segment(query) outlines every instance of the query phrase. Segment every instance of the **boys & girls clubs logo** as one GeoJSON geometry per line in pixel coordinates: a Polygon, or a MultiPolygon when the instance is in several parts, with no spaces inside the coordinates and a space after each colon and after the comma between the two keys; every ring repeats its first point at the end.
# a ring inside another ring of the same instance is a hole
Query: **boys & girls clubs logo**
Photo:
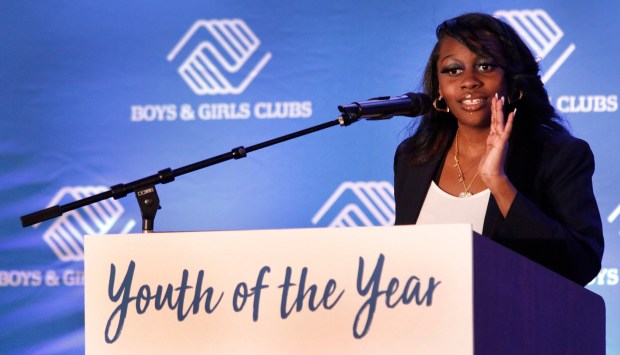
{"type": "MultiPolygon", "coordinates": [[[[237,96],[242,94],[267,66],[272,57],[272,53],[263,49],[261,40],[242,19],[202,19],[197,21],[188,29],[165,58],[175,66],[178,74],[192,93],[200,97],[209,96],[213,97],[230,95],[237,96]]],[[[154,122],[177,121],[187,122],[200,121],[244,120],[252,118],[264,120],[279,119],[304,119],[312,116],[312,101],[300,99],[293,101],[287,100],[248,102],[249,101],[215,102],[210,101],[198,104],[183,103],[173,104],[134,104],[130,109],[132,122],[154,122]]]]}

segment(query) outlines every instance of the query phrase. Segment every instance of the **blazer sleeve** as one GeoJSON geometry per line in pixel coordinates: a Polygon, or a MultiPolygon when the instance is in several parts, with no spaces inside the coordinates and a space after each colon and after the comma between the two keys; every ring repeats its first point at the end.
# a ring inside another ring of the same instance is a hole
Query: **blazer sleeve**
{"type": "Polygon", "coordinates": [[[545,153],[534,182],[536,193],[531,197],[518,192],[499,231],[492,238],[510,248],[582,285],[586,284],[596,276],[600,269],[604,246],[601,218],[593,192],[592,181],[595,166],[593,154],[585,141],[572,138],[564,144],[555,145],[545,153]]]}

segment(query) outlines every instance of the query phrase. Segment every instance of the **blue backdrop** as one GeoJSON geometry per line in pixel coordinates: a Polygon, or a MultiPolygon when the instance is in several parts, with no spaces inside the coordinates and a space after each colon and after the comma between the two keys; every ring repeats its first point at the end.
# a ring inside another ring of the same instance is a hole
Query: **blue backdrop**
{"type": "MultiPolygon", "coordinates": [[[[337,118],[337,105],[384,95],[396,95],[418,90],[422,72],[435,40],[434,31],[439,22],[464,12],[481,11],[494,14],[513,24],[541,61],[545,81],[554,105],[567,116],[575,135],[589,141],[597,161],[594,185],[604,225],[606,248],[601,274],[587,287],[606,298],[608,354],[620,354],[619,220],[620,210],[618,154],[620,150],[617,91],[619,47],[614,44],[620,33],[620,25],[616,18],[620,4],[608,2],[519,1],[519,5],[501,0],[473,6],[454,1],[290,1],[187,0],[183,1],[26,1],[1,1],[0,7],[0,248],[0,353],[83,353],[83,262],[81,234],[140,232],[140,213],[134,196],[102,202],[26,229],[20,227],[19,216],[53,205],[71,202],[170,167],[174,169],[243,146],[247,146],[337,118]]],[[[406,137],[412,119],[400,117],[388,121],[361,122],[347,128],[337,127],[249,154],[246,159],[231,161],[178,178],[173,184],[157,186],[162,206],[154,225],[157,231],[293,228],[320,226],[382,225],[393,223],[392,159],[397,144],[406,137]]]]}

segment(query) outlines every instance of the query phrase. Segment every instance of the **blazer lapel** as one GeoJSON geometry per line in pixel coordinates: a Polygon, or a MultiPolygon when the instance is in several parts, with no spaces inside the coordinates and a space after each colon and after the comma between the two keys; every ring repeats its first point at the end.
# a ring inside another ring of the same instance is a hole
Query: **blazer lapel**
{"type": "Polygon", "coordinates": [[[440,173],[445,154],[443,154],[423,165],[414,167],[408,166],[404,159],[400,159],[398,163],[395,185],[395,191],[398,196],[396,210],[396,220],[395,224],[399,225],[406,224],[415,224],[417,220],[431,183],[437,176],[438,172],[440,173]]]}

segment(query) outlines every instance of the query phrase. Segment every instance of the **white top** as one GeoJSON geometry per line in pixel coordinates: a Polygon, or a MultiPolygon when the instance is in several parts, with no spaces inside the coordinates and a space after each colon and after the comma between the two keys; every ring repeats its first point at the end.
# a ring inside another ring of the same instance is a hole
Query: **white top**
{"type": "Polygon", "coordinates": [[[440,189],[433,180],[427,194],[416,224],[432,224],[463,223],[472,224],[473,230],[482,235],[485,216],[490,196],[490,190],[486,189],[469,197],[463,198],[453,196],[440,189]]]}

